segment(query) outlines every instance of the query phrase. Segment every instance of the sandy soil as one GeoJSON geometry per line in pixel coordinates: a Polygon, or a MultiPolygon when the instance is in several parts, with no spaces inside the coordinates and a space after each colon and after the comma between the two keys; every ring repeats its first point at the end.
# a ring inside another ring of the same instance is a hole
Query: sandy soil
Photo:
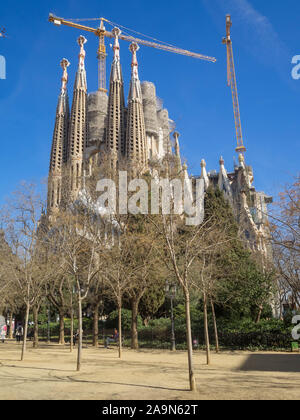
{"type": "Polygon", "coordinates": [[[188,392],[187,352],[175,352],[155,350],[145,350],[133,351],[128,349],[124,350],[123,359],[119,360],[116,348],[109,349],[88,347],[83,349],[83,361],[81,371],[76,373],[76,350],[71,354],[67,346],[51,345],[42,344],[39,349],[32,349],[32,344],[28,342],[28,349],[24,361],[20,362],[21,345],[7,340],[4,344],[0,343],[0,399],[69,400],[81,399],[86,400],[173,400],[260,399],[300,399],[300,354],[278,353],[223,352],[217,355],[212,353],[212,363],[209,367],[205,365],[205,352],[194,352],[194,363],[198,392],[188,392]]]}

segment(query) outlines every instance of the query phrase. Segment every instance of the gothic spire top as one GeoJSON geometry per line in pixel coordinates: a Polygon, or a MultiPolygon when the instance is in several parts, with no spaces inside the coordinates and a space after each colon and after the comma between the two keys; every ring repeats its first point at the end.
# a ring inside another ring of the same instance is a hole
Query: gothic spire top
{"type": "Polygon", "coordinates": [[[63,58],[60,63],[61,66],[63,70],[63,75],[61,81],[62,81],[62,85],[61,90],[65,92],[67,90],[68,76],[67,69],[70,65],[70,63],[67,59],[63,58]]]}
{"type": "Polygon", "coordinates": [[[206,190],[209,186],[209,180],[208,175],[206,169],[206,163],[204,159],[202,159],[201,164],[201,174],[200,178],[204,180],[205,188],[206,190]]]}
{"type": "Polygon", "coordinates": [[[66,113],[67,111],[68,105],[67,90],[68,76],[67,69],[71,63],[66,59],[65,58],[61,60],[60,64],[63,70],[63,74],[61,80],[62,84],[61,86],[61,90],[59,98],[57,110],[57,114],[61,115],[66,113]]]}
{"type": "Polygon", "coordinates": [[[137,43],[134,42],[130,44],[129,50],[130,50],[132,54],[132,58],[131,69],[132,67],[131,78],[129,96],[129,100],[135,100],[142,101],[142,94],[140,82],[138,72],[138,65],[136,52],[140,49],[137,43]]]}
{"type": "Polygon", "coordinates": [[[115,40],[113,48],[114,54],[114,60],[116,59],[120,59],[120,50],[119,41],[119,37],[121,33],[121,30],[119,28],[115,27],[111,31],[113,35],[115,39],[115,40]]]}
{"type": "Polygon", "coordinates": [[[79,59],[78,71],[77,71],[75,83],[74,87],[75,89],[82,88],[87,91],[87,84],[85,66],[85,60],[86,52],[84,49],[84,44],[88,41],[85,37],[81,35],[77,40],[77,42],[80,46],[79,59]]]}
{"type": "Polygon", "coordinates": [[[246,168],[245,167],[245,159],[243,154],[241,152],[239,155],[239,161],[240,167],[246,168]]]}
{"type": "Polygon", "coordinates": [[[173,137],[175,141],[174,151],[175,149],[175,155],[178,161],[178,169],[181,170],[181,160],[180,153],[179,138],[180,134],[176,131],[173,133],[173,137]]]}
{"type": "Polygon", "coordinates": [[[138,69],[137,54],[136,54],[140,47],[139,47],[137,43],[134,42],[130,44],[129,50],[131,51],[132,55],[132,61],[131,65],[132,69],[132,77],[136,78],[134,79],[139,79],[138,73],[138,69]]]}
{"type": "Polygon", "coordinates": [[[232,192],[230,182],[228,178],[228,175],[224,165],[225,165],[225,163],[223,157],[221,157],[219,162],[220,164],[220,170],[218,179],[218,183],[219,189],[225,193],[227,197],[231,198],[232,196],[232,192]]]}
{"type": "Polygon", "coordinates": [[[83,36],[81,34],[77,40],[77,41],[80,47],[79,60],[79,65],[84,68],[84,64],[86,53],[84,49],[84,45],[87,41],[87,39],[83,36]]]}
{"type": "Polygon", "coordinates": [[[180,135],[176,130],[173,134],[173,137],[175,141],[175,153],[178,157],[180,154],[179,139],[180,135]]]}
{"type": "Polygon", "coordinates": [[[121,33],[121,31],[119,28],[115,27],[114,29],[113,27],[112,33],[115,39],[114,46],[113,45],[114,56],[112,64],[111,71],[110,81],[112,82],[119,81],[119,82],[123,82],[122,72],[121,71],[120,58],[120,54],[119,37],[121,33]]]}

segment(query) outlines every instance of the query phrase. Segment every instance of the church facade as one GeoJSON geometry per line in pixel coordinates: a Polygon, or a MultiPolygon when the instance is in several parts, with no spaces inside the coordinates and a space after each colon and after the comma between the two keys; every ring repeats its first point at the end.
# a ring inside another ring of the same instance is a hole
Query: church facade
{"type": "MultiPolygon", "coordinates": [[[[161,107],[161,101],[157,98],[155,85],[150,82],[140,82],[138,71],[138,46],[135,42],[130,45],[130,51],[132,55],[130,88],[126,105],[124,93],[124,84],[120,60],[119,29],[113,28],[114,42],[113,48],[114,54],[111,69],[108,94],[104,89],[88,94],[84,46],[87,40],[82,36],[78,37],[79,51],[79,60],[74,85],[72,102],[70,110],[67,87],[69,62],[65,58],[61,62],[63,73],[60,94],[58,100],[51,151],[48,184],[47,218],[51,219],[66,202],[75,202],[84,187],[84,177],[92,174],[104,154],[108,157],[112,171],[117,171],[121,161],[126,161],[128,168],[136,168],[136,175],[151,170],[153,163],[160,163],[167,156],[173,156],[183,177],[188,177],[187,166],[181,162],[179,142],[179,133],[173,132],[174,124],[169,117],[168,110],[161,107]]],[[[232,172],[227,172],[223,158],[219,160],[219,170],[207,172],[205,160],[201,161],[201,175],[190,179],[202,178],[206,189],[211,185],[218,186],[231,205],[248,247],[255,251],[260,251],[265,258],[270,259],[272,254],[268,243],[269,231],[267,206],[272,202],[272,198],[261,192],[256,191],[254,184],[253,169],[245,163],[244,155],[240,153],[238,162],[232,172]]]]}

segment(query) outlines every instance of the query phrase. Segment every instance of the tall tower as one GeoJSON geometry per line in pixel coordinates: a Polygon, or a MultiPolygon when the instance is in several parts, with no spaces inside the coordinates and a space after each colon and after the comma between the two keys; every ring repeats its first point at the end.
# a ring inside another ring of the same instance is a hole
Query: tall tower
{"type": "Polygon", "coordinates": [[[175,153],[175,155],[177,163],[177,169],[179,173],[182,169],[181,157],[180,153],[179,138],[180,135],[176,130],[173,134],[173,136],[175,143],[174,149],[175,153]]]}
{"type": "Polygon", "coordinates": [[[169,114],[167,109],[162,109],[157,112],[157,117],[159,125],[162,131],[164,152],[166,154],[172,154],[172,148],[170,138],[170,134],[172,130],[170,126],[169,114]]]}
{"type": "Polygon", "coordinates": [[[132,69],[130,87],[128,99],[127,127],[126,140],[126,156],[131,167],[137,168],[141,171],[145,170],[148,158],[146,148],[146,137],[144,117],[143,108],[143,104],[141,86],[138,74],[138,65],[136,53],[139,48],[136,43],[132,43],[129,48],[132,54],[132,63],[131,65],[132,69]]]}
{"type": "Polygon", "coordinates": [[[68,76],[67,69],[70,64],[68,60],[64,58],[60,63],[63,70],[62,84],[57,106],[51,153],[50,162],[48,184],[48,194],[47,205],[48,209],[47,213],[50,215],[58,211],[62,198],[62,186],[63,175],[62,170],[66,155],[67,142],[68,138],[69,112],[69,104],[67,88],[68,76]]]}
{"type": "Polygon", "coordinates": [[[124,112],[125,108],[124,91],[124,85],[121,68],[120,57],[119,36],[121,32],[119,28],[114,28],[112,32],[115,38],[113,50],[114,50],[114,58],[112,64],[110,78],[110,83],[108,103],[107,129],[106,136],[106,147],[112,161],[112,167],[116,168],[117,162],[121,155],[124,155],[125,150],[125,129],[124,112]]]}
{"type": "Polygon", "coordinates": [[[78,69],[76,75],[73,94],[73,99],[70,120],[67,153],[67,163],[69,175],[69,188],[70,194],[69,198],[72,200],[76,199],[77,195],[82,183],[84,151],[87,141],[87,85],[85,65],[85,57],[86,53],[84,49],[84,45],[87,41],[85,37],[81,36],[78,39],[78,43],[80,48],[78,69]]]}
{"type": "Polygon", "coordinates": [[[143,99],[143,105],[145,125],[146,135],[146,142],[149,159],[161,157],[160,154],[161,151],[159,147],[159,130],[157,118],[157,105],[156,92],[155,85],[150,82],[142,82],[141,87],[143,99]]]}

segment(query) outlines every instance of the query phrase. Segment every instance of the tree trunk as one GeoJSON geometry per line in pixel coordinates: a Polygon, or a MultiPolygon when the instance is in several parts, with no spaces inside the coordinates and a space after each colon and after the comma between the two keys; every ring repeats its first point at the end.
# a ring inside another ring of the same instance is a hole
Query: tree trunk
{"type": "Polygon", "coordinates": [[[59,313],[59,344],[65,345],[65,339],[64,322],[64,315],[65,315],[64,311],[60,310],[59,313]]]}
{"type": "Polygon", "coordinates": [[[80,371],[81,365],[82,344],[82,303],[81,296],[79,296],[78,299],[78,330],[79,328],[78,335],[78,344],[77,363],[77,371],[80,371]]]}
{"type": "Polygon", "coordinates": [[[216,318],[215,312],[214,305],[213,301],[211,299],[211,306],[213,318],[214,328],[215,339],[216,353],[219,353],[219,345],[218,332],[216,318]]]}
{"type": "Polygon", "coordinates": [[[33,348],[38,348],[38,343],[39,339],[38,334],[38,316],[39,308],[38,306],[34,306],[33,309],[33,313],[34,329],[33,346],[33,348]]]}
{"type": "Polygon", "coordinates": [[[118,327],[119,339],[118,337],[119,343],[119,357],[121,360],[122,356],[122,308],[120,305],[118,308],[118,327]]]}
{"type": "Polygon", "coordinates": [[[99,311],[100,301],[95,307],[93,313],[93,345],[94,347],[98,347],[99,333],[99,311]]]}
{"type": "Polygon", "coordinates": [[[190,315],[190,300],[189,293],[185,291],[185,298],[186,320],[186,332],[187,342],[188,358],[189,374],[190,390],[192,391],[196,391],[196,382],[194,374],[193,365],[193,363],[192,354],[193,356],[192,341],[191,320],[190,315]]]}
{"type": "Polygon", "coordinates": [[[26,304],[26,310],[23,333],[23,340],[21,357],[21,361],[25,360],[24,359],[25,354],[26,350],[26,341],[27,341],[28,325],[29,315],[30,305],[28,301],[26,304]]]}
{"type": "Polygon", "coordinates": [[[171,349],[172,351],[176,351],[175,334],[174,318],[173,303],[173,298],[171,298],[171,349]]]}
{"type": "Polygon", "coordinates": [[[72,303],[71,310],[71,318],[70,335],[70,352],[74,351],[73,350],[73,344],[74,328],[74,314],[73,305],[72,303]]]}
{"type": "Polygon", "coordinates": [[[204,313],[204,329],[205,335],[206,353],[207,365],[211,364],[210,363],[210,347],[209,338],[208,325],[207,306],[207,299],[206,292],[203,292],[204,313]]]}
{"type": "Polygon", "coordinates": [[[257,325],[260,321],[262,313],[263,307],[261,306],[259,306],[259,309],[256,320],[256,323],[257,325]]]}
{"type": "Polygon", "coordinates": [[[13,314],[14,313],[10,312],[9,319],[9,327],[10,325],[9,332],[9,339],[13,339],[13,332],[14,332],[12,327],[13,323],[13,314]]]}
{"type": "Polygon", "coordinates": [[[138,332],[137,328],[138,316],[138,302],[135,300],[137,299],[132,299],[132,323],[131,328],[132,326],[131,348],[134,349],[138,349],[138,332]]]}

